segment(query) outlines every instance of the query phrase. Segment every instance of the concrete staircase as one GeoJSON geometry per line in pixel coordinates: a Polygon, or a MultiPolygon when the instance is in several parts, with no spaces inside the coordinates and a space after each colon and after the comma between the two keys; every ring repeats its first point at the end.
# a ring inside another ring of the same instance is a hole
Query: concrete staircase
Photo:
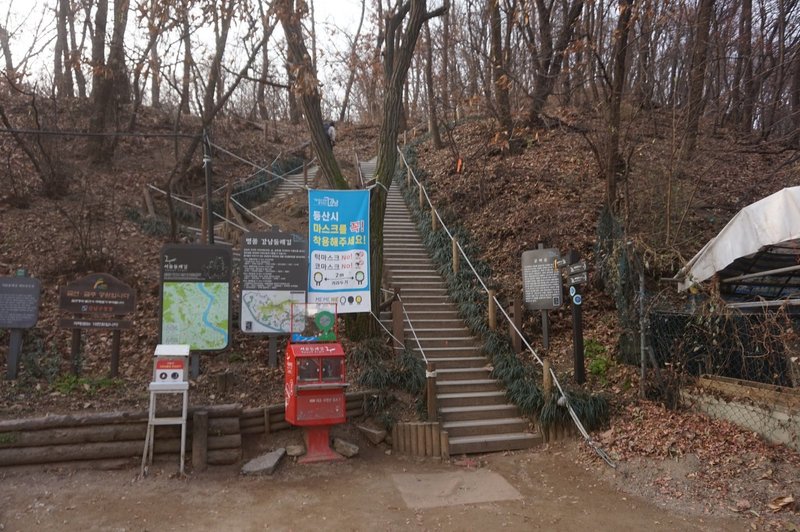
{"type": "MultiPolygon", "coordinates": [[[[541,435],[530,431],[530,421],[521,417],[516,405],[508,404],[501,381],[491,378],[487,360],[482,354],[480,341],[472,335],[458,315],[455,305],[449,300],[444,282],[432,263],[417,231],[398,186],[394,184],[389,191],[384,230],[384,264],[390,275],[392,287],[401,288],[401,297],[408,316],[405,320],[406,342],[419,354],[419,349],[410,328],[411,323],[427,360],[436,364],[437,372],[437,397],[442,428],[448,431],[451,455],[513,450],[529,448],[542,442],[541,435]]],[[[391,331],[391,313],[383,313],[381,318],[391,331]]],[[[372,176],[364,172],[365,180],[372,176]]],[[[362,164],[362,170],[370,168],[362,164]]]]}
{"type": "MultiPolygon", "coordinates": [[[[270,207],[275,200],[283,199],[291,195],[300,190],[305,190],[306,179],[310,186],[312,186],[319,167],[315,165],[308,168],[307,177],[304,174],[302,169],[295,173],[285,176],[279,181],[272,198],[265,203],[255,206],[250,209],[255,215],[268,221],[270,207]]],[[[224,232],[225,222],[217,222],[214,227],[215,239],[219,240],[223,243],[226,243],[224,232]]]]}

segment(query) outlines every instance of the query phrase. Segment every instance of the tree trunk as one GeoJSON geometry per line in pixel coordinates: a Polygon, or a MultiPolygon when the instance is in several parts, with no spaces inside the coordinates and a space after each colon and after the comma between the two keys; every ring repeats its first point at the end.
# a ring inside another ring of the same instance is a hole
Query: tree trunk
{"type": "Polygon", "coordinates": [[[10,48],[9,35],[7,30],[4,25],[0,25],[0,48],[3,52],[5,64],[6,75],[12,84],[17,83],[17,79],[16,69],[13,63],[12,53],[10,48]]]}
{"type": "Polygon", "coordinates": [[[189,4],[188,0],[181,0],[181,9],[180,18],[183,46],[183,52],[181,94],[181,98],[179,108],[179,114],[190,115],[190,97],[192,69],[194,65],[192,53],[191,34],[191,30],[189,22],[189,4]]]}
{"type": "Polygon", "coordinates": [[[430,30],[430,24],[426,23],[425,28],[427,49],[426,50],[425,74],[428,114],[428,124],[434,149],[438,150],[443,147],[437,114],[433,74],[433,43],[430,30]]]}
{"type": "MultiPolygon", "coordinates": [[[[503,141],[508,142],[512,136],[513,126],[511,115],[509,93],[510,79],[506,71],[506,54],[503,49],[502,30],[502,20],[500,10],[500,0],[490,0],[489,6],[491,43],[491,56],[493,91],[498,120],[501,126],[504,136],[503,141]]],[[[513,23],[509,19],[508,24],[513,23]]]]}
{"type": "Polygon", "coordinates": [[[534,84],[531,104],[528,110],[528,124],[534,127],[542,126],[541,115],[544,109],[547,99],[552,92],[556,82],[560,75],[566,50],[572,40],[576,24],[583,9],[584,0],[572,0],[568,7],[565,18],[557,39],[553,39],[552,3],[548,6],[541,0],[536,1],[537,10],[536,17],[527,17],[528,22],[524,23],[524,34],[531,54],[534,58],[534,84]],[[530,21],[533,18],[539,18],[538,47],[536,33],[530,21]]]}
{"type": "Polygon", "coordinates": [[[328,183],[332,188],[345,189],[349,187],[334,156],[332,148],[323,126],[323,120],[321,112],[321,96],[319,90],[319,83],[303,38],[301,20],[305,13],[303,9],[295,8],[293,0],[279,0],[276,4],[277,16],[281,23],[293,61],[292,76],[294,82],[290,90],[299,94],[310,135],[311,143],[317,156],[319,166],[328,183]]]}
{"type": "Polygon", "coordinates": [[[609,108],[609,135],[607,148],[605,169],[606,187],[606,200],[609,210],[615,215],[618,211],[617,178],[622,162],[619,150],[619,146],[621,119],[621,105],[623,89],[625,84],[627,50],[634,0],[619,0],[620,12],[616,32],[615,30],[616,40],[613,53],[613,68],[609,108]]]}
{"type": "Polygon", "coordinates": [[[755,92],[755,82],[753,74],[752,47],[752,0],[742,0],[742,9],[740,29],[739,55],[742,61],[742,77],[743,85],[741,95],[741,104],[738,119],[739,130],[744,133],[748,133],[752,130],[755,92]]]}
{"type": "Polygon", "coordinates": [[[78,95],[81,100],[86,100],[87,95],[86,90],[86,79],[81,68],[82,64],[82,58],[88,26],[88,19],[84,24],[80,44],[77,42],[75,30],[75,21],[76,11],[71,9],[68,15],[68,23],[71,47],[70,60],[69,67],[73,70],[78,89],[78,95]]]}
{"type": "Polygon", "coordinates": [[[796,147],[800,147],[800,49],[795,50],[795,55],[793,67],[792,89],[791,96],[791,108],[794,126],[794,130],[789,142],[796,147]]]}
{"type": "Polygon", "coordinates": [[[67,22],[70,9],[69,0],[59,0],[58,5],[56,26],[57,32],[55,51],[54,78],[58,95],[64,97],[74,98],[74,91],[70,49],[68,43],[68,26],[67,22]]]}
{"type": "Polygon", "coordinates": [[[705,105],[705,99],[703,94],[705,83],[709,34],[711,18],[713,12],[714,0],[700,0],[696,22],[696,27],[689,77],[689,90],[685,134],[680,159],[684,162],[688,161],[693,155],[696,143],[700,118],[704,111],[705,105]]]}
{"type": "Polygon", "coordinates": [[[358,26],[353,40],[350,57],[350,71],[347,82],[345,87],[345,91],[339,115],[339,122],[344,122],[349,102],[350,96],[355,79],[357,68],[357,62],[358,58],[357,53],[357,48],[361,32],[364,19],[366,4],[366,0],[362,0],[361,5],[361,13],[358,26]]]}

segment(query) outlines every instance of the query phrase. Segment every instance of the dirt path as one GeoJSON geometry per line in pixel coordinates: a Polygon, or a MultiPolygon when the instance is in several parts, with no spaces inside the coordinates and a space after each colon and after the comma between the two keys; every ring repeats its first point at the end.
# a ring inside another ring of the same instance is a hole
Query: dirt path
{"type": "Polygon", "coordinates": [[[549,449],[494,455],[448,464],[386,455],[382,449],[363,447],[361,455],[343,463],[299,465],[286,458],[272,477],[240,477],[237,468],[220,467],[182,479],[170,478],[178,464],[161,463],[147,479],[136,480],[136,471],[13,471],[0,473],[0,530],[327,530],[494,530],[502,528],[513,530],[748,530],[747,520],[704,518],[659,508],[653,503],[618,491],[604,480],[604,472],[576,463],[576,444],[570,443],[549,449]],[[453,505],[460,497],[503,500],[453,505]],[[478,480],[477,489],[470,487],[471,480],[478,480]],[[508,485],[499,490],[497,483],[508,485]]]}

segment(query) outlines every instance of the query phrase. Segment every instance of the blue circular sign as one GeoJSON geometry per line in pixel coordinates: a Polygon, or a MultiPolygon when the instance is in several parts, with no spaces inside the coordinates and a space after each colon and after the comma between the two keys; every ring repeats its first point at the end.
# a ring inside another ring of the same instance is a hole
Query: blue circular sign
{"type": "Polygon", "coordinates": [[[582,297],[580,294],[577,294],[573,295],[573,304],[578,305],[578,306],[582,304],[582,297]]]}
{"type": "Polygon", "coordinates": [[[569,293],[570,297],[572,297],[576,295],[577,291],[575,286],[570,286],[569,289],[569,293]]]}

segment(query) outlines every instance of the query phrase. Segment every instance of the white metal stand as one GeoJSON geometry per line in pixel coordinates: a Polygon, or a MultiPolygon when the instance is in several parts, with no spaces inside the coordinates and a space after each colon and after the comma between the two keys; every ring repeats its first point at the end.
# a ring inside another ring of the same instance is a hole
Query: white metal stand
{"type": "Polygon", "coordinates": [[[187,420],[188,404],[188,394],[189,382],[170,383],[152,382],[149,384],[150,396],[148,422],[146,437],[142,460],[141,471],[142,476],[146,475],[147,467],[152,464],[153,456],[155,425],[181,425],[180,472],[184,473],[184,466],[187,420]],[[182,408],[180,417],[157,417],[157,399],[158,394],[182,394],[182,408]]]}

